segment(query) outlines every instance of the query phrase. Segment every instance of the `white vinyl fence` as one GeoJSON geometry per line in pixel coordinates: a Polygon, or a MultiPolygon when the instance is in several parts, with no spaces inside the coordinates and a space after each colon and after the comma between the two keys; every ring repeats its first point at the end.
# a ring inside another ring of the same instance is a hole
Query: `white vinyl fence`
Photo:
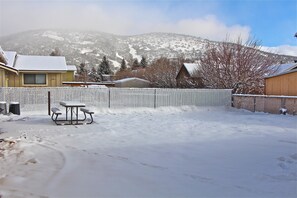
{"type": "Polygon", "coordinates": [[[0,101],[6,101],[8,105],[11,102],[20,102],[21,111],[43,111],[47,112],[48,108],[48,96],[50,92],[50,102],[51,106],[59,106],[59,101],[77,101],[85,103],[88,107],[103,108],[114,108],[137,107],[144,107],[155,108],[165,106],[182,106],[186,105],[203,106],[231,106],[231,90],[224,89],[164,89],[142,88],[95,88],[73,87],[45,88],[14,88],[11,87],[7,88],[0,88],[0,101]]]}

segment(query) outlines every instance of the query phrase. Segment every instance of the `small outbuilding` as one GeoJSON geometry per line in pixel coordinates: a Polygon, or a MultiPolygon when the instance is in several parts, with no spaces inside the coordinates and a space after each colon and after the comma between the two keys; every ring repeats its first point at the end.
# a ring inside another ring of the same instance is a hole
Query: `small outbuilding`
{"type": "Polygon", "coordinates": [[[135,78],[135,77],[133,78],[127,78],[119,80],[114,81],[115,85],[115,87],[122,87],[139,88],[146,88],[150,87],[151,82],[140,78],[135,78]]]}
{"type": "Polygon", "coordinates": [[[278,95],[293,96],[297,96],[297,63],[292,63],[288,64],[284,64],[277,66],[277,68],[275,72],[271,75],[266,77],[265,80],[265,94],[268,95],[278,95]]]}

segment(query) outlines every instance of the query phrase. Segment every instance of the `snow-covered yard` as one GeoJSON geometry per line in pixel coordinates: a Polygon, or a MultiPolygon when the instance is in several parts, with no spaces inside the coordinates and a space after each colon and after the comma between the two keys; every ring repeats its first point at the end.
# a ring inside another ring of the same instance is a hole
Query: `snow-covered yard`
{"type": "Polygon", "coordinates": [[[0,140],[0,197],[143,197],[284,197],[297,197],[297,117],[288,115],[274,115],[262,113],[253,113],[245,111],[220,107],[204,108],[189,107],[173,108],[168,108],[148,109],[97,110],[95,116],[95,123],[90,125],[68,126],[57,126],[51,121],[50,117],[37,112],[33,113],[26,112],[19,116],[14,115],[8,116],[0,115],[0,138],[5,140],[0,140]]]}

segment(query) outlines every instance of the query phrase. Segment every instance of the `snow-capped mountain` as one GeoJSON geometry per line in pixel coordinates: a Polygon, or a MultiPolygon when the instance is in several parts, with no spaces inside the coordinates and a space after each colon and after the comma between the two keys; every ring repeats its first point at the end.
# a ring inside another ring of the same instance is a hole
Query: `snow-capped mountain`
{"type": "MultiPolygon", "coordinates": [[[[182,57],[195,60],[205,51],[207,44],[216,45],[216,42],[192,36],[169,33],[154,33],[131,36],[120,36],[106,33],[90,31],[77,31],[55,30],[35,30],[16,34],[0,38],[0,46],[7,51],[16,51],[20,54],[35,55],[48,55],[56,48],[60,49],[61,55],[65,56],[68,64],[72,64],[77,66],[84,61],[89,67],[98,66],[102,60],[103,56],[107,56],[108,60],[112,63],[112,69],[114,70],[118,69],[123,58],[127,61],[137,58],[139,61],[143,55],[149,62],[157,58],[162,57],[173,58],[182,57]]],[[[285,56],[279,56],[286,61],[292,61],[295,57],[285,56]]]]}

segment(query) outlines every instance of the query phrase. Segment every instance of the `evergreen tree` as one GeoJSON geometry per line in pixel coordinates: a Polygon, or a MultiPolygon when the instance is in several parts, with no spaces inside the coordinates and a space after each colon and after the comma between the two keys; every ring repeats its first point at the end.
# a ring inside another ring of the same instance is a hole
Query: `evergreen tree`
{"type": "Polygon", "coordinates": [[[79,80],[87,81],[88,79],[88,75],[87,77],[88,71],[86,67],[86,64],[83,62],[82,62],[79,67],[79,71],[78,72],[79,76],[79,80]]]}
{"type": "Polygon", "coordinates": [[[79,69],[78,73],[81,75],[85,73],[86,71],[86,66],[84,62],[82,62],[79,67],[79,69]]]}
{"type": "Polygon", "coordinates": [[[146,68],[147,66],[147,62],[145,57],[143,55],[140,63],[140,65],[142,68],[146,68]]]}
{"type": "Polygon", "coordinates": [[[107,75],[111,74],[111,70],[107,59],[106,56],[104,56],[101,63],[100,64],[98,70],[98,74],[102,76],[103,75],[107,75]]]}
{"type": "Polygon", "coordinates": [[[91,71],[89,75],[91,80],[95,82],[99,82],[101,80],[99,75],[98,74],[96,69],[94,68],[96,67],[92,67],[91,71]]]}
{"type": "Polygon", "coordinates": [[[133,63],[132,64],[132,70],[136,70],[140,67],[139,63],[137,59],[134,59],[133,63]]]}
{"type": "Polygon", "coordinates": [[[122,60],[120,70],[121,71],[123,71],[127,69],[126,61],[123,59],[122,60]]]}

